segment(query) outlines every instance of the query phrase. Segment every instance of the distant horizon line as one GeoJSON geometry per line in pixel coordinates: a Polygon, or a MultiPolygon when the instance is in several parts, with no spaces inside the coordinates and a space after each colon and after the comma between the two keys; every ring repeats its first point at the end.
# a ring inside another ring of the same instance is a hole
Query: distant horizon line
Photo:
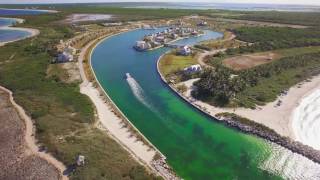
{"type": "Polygon", "coordinates": [[[244,5],[242,4],[261,5],[271,5],[278,6],[276,5],[284,6],[282,5],[299,6],[319,6],[320,8],[320,3],[318,4],[302,4],[278,3],[258,3],[252,2],[254,3],[242,2],[205,2],[207,1],[199,2],[189,2],[177,1],[173,2],[159,1],[155,2],[149,1],[124,1],[118,2],[114,1],[106,2],[100,2],[96,1],[98,2],[51,2],[53,3],[49,2],[29,3],[18,3],[20,2],[14,3],[16,2],[10,3],[0,3],[0,5],[39,5],[58,4],[113,4],[132,3],[164,3],[171,4],[175,3],[194,4],[203,4],[207,3],[214,4],[237,4],[244,5]]]}

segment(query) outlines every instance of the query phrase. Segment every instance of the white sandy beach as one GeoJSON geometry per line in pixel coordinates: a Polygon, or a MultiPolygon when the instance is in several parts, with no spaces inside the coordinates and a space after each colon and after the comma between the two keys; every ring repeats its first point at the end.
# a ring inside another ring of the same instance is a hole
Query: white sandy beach
{"type": "Polygon", "coordinates": [[[153,158],[156,153],[156,151],[143,143],[142,141],[138,141],[137,139],[128,128],[123,127],[123,123],[122,119],[116,116],[111,107],[108,103],[99,92],[97,88],[93,86],[93,84],[86,78],[82,62],[86,51],[94,42],[91,42],[83,48],[79,57],[79,67],[81,76],[83,80],[80,86],[80,92],[90,97],[95,106],[97,111],[97,115],[99,120],[103,126],[115,140],[119,142],[126,149],[133,155],[133,157],[137,159],[150,167],[151,167],[151,162],[153,158]]]}
{"type": "Polygon", "coordinates": [[[299,140],[294,132],[292,127],[293,113],[296,108],[299,104],[303,98],[320,88],[320,75],[312,78],[310,82],[304,82],[293,87],[289,89],[288,93],[284,96],[280,96],[275,102],[269,103],[264,106],[260,106],[255,110],[248,109],[244,108],[230,109],[232,108],[221,108],[215,107],[201,101],[193,99],[190,94],[190,89],[195,79],[183,82],[189,89],[189,90],[183,95],[193,102],[193,104],[199,107],[214,116],[218,113],[224,112],[228,112],[237,114],[241,116],[262,124],[272,129],[273,129],[281,135],[290,137],[295,140],[299,140]],[[275,106],[280,99],[283,103],[279,106],[275,106]]]}

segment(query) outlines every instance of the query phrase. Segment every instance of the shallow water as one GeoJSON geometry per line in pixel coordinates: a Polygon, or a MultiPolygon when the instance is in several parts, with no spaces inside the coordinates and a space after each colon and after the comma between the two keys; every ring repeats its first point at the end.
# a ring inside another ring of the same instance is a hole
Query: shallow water
{"type": "Polygon", "coordinates": [[[10,26],[18,22],[15,19],[11,18],[0,18],[0,28],[1,26],[0,33],[0,43],[12,41],[20,39],[22,39],[31,35],[31,33],[27,31],[19,30],[10,29],[6,29],[7,26],[10,26]]]}
{"type": "MultiPolygon", "coordinates": [[[[135,30],[108,38],[100,43],[93,52],[92,57],[92,66],[99,81],[107,93],[121,110],[140,131],[166,156],[169,163],[179,175],[185,179],[278,179],[282,177],[287,177],[291,178],[300,177],[310,177],[317,174],[320,170],[318,166],[302,156],[297,162],[302,163],[306,161],[311,168],[308,176],[304,176],[302,171],[295,172],[296,169],[286,162],[280,160],[290,156],[289,161],[298,155],[292,153],[287,150],[257,137],[244,134],[235,130],[231,129],[204,115],[176,96],[161,80],[156,70],[156,63],[158,58],[164,53],[170,49],[162,48],[153,51],[143,52],[137,52],[132,47],[136,41],[141,39],[145,35],[154,32],[149,30],[135,30]],[[125,77],[126,72],[131,74],[139,85],[140,91],[143,91],[143,97],[147,97],[148,101],[154,105],[157,111],[154,111],[135,96],[125,77]],[[285,169],[286,173],[279,171],[280,168],[285,169]]],[[[207,31],[205,36],[191,38],[183,41],[188,44],[194,44],[200,41],[222,37],[221,33],[207,31]]],[[[154,31],[160,31],[160,29],[154,31]]]]}
{"type": "Polygon", "coordinates": [[[29,36],[30,34],[29,32],[20,30],[12,30],[0,29],[0,43],[5,42],[21,39],[29,36]]]}
{"type": "Polygon", "coordinates": [[[16,23],[16,20],[12,18],[0,18],[0,27],[3,27],[10,26],[16,23]]]}
{"type": "Polygon", "coordinates": [[[47,11],[43,10],[39,10],[17,9],[4,9],[0,8],[0,16],[4,16],[17,15],[36,15],[48,13],[47,11]]]}

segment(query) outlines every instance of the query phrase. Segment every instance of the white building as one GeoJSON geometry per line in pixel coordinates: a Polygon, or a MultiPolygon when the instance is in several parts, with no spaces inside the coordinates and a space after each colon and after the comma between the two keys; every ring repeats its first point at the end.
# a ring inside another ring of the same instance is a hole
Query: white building
{"type": "Polygon", "coordinates": [[[186,68],[184,68],[184,72],[189,73],[193,73],[200,72],[202,69],[200,65],[198,64],[194,65],[192,65],[186,68]]]}
{"type": "Polygon", "coordinates": [[[85,157],[86,156],[81,155],[77,156],[76,161],[77,166],[84,166],[85,164],[85,157]]]}
{"type": "Polygon", "coordinates": [[[145,41],[137,41],[135,46],[134,47],[138,50],[142,50],[140,51],[145,50],[146,50],[152,47],[151,46],[151,45],[145,41]]]}
{"type": "Polygon", "coordinates": [[[58,54],[57,61],[59,63],[65,62],[69,62],[74,60],[73,55],[68,53],[69,52],[65,52],[58,54]]]}
{"type": "Polygon", "coordinates": [[[178,54],[186,56],[190,55],[192,52],[191,48],[190,47],[186,45],[187,46],[183,46],[179,48],[178,49],[178,54]]]}

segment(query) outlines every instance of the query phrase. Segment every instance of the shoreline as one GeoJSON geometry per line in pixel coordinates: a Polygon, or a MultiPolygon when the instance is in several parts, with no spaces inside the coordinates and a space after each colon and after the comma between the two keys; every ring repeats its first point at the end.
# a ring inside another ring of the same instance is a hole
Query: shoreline
{"type": "MultiPolygon", "coordinates": [[[[290,137],[280,134],[272,128],[263,124],[258,121],[255,121],[250,118],[242,122],[238,119],[233,117],[228,117],[222,114],[225,113],[235,113],[233,109],[229,109],[229,112],[221,108],[217,108],[210,105],[206,103],[201,102],[209,107],[213,107],[216,111],[214,113],[205,107],[198,104],[199,101],[187,95],[181,93],[177,91],[175,87],[167,82],[167,81],[161,73],[159,67],[160,60],[162,59],[163,55],[157,60],[157,70],[160,77],[163,82],[179,97],[188,104],[196,109],[200,112],[207,116],[207,117],[212,118],[217,122],[222,123],[228,126],[241,131],[241,132],[257,136],[275,143],[286,148],[291,151],[298,154],[302,155],[316,163],[320,164],[320,151],[316,150],[310,146],[304,144],[290,137]]],[[[320,75],[317,76],[318,80],[315,84],[318,85],[320,84],[320,75]]],[[[190,91],[190,85],[187,90],[190,91]]],[[[258,114],[252,113],[256,116],[258,114]]],[[[272,103],[278,103],[276,101],[272,103]]],[[[287,115],[285,111],[286,117],[287,115]]]]}
{"type": "MultiPolygon", "coordinates": [[[[184,94],[187,98],[192,100],[195,105],[202,109],[205,109],[210,115],[214,115],[225,112],[234,113],[243,117],[250,119],[255,122],[262,124],[270,128],[275,130],[279,135],[289,137],[293,140],[296,140],[296,136],[293,130],[292,126],[293,114],[295,110],[299,105],[303,99],[312,93],[316,90],[320,88],[320,75],[311,78],[310,82],[303,81],[292,87],[288,91],[287,95],[280,96],[274,101],[267,104],[263,106],[257,106],[257,109],[237,108],[223,108],[215,107],[199,100],[197,100],[191,97],[190,92],[184,94]],[[282,103],[280,106],[277,106],[277,102],[281,99],[282,103]]],[[[192,86],[192,80],[188,82],[184,82],[188,87],[192,86]]]]}
{"type": "Polygon", "coordinates": [[[35,11],[42,12],[55,13],[60,12],[56,10],[52,10],[38,9],[31,9],[23,8],[25,9],[12,8],[14,9],[8,8],[0,8],[1,11],[1,9],[4,10],[10,10],[25,11],[35,11]]]}
{"type": "Polygon", "coordinates": [[[135,29],[129,29],[122,32],[104,36],[96,39],[88,43],[81,51],[78,62],[81,77],[83,82],[80,85],[80,92],[86,95],[90,98],[94,105],[96,109],[96,114],[98,121],[113,139],[114,139],[125,149],[131,154],[131,156],[148,169],[156,174],[161,176],[166,179],[178,179],[177,175],[173,171],[166,163],[166,158],[127,118],[115,104],[102,87],[95,74],[93,69],[91,65],[91,59],[92,53],[96,47],[106,39],[122,33],[130,31],[135,29]],[[90,50],[88,62],[90,67],[90,70],[94,78],[94,82],[91,82],[87,79],[83,65],[84,56],[85,56],[88,50],[90,50]],[[92,49],[89,48],[93,45],[92,49]],[[97,83],[96,87],[94,83],[97,83]],[[127,124],[130,127],[126,127],[127,124]]]}
{"type": "Polygon", "coordinates": [[[29,150],[31,151],[30,153],[35,155],[45,160],[49,163],[51,164],[59,170],[60,174],[60,179],[64,180],[68,180],[69,178],[65,175],[62,173],[67,169],[65,165],[50,154],[45,152],[41,152],[39,151],[39,147],[37,145],[37,141],[35,137],[35,128],[34,124],[32,120],[26,113],[23,108],[14,101],[13,92],[8,89],[0,85],[0,89],[4,91],[9,94],[9,98],[11,103],[17,111],[20,117],[20,118],[24,120],[25,128],[25,141],[27,145],[29,150]]]}
{"type": "MultiPolygon", "coordinates": [[[[314,117],[315,116],[308,114],[313,112],[315,112],[314,111],[307,113],[310,105],[313,106],[315,105],[311,103],[317,103],[315,102],[306,101],[311,99],[309,98],[313,98],[310,100],[316,100],[313,96],[320,97],[315,94],[320,92],[320,85],[314,87],[303,96],[300,99],[296,104],[295,108],[293,109],[290,117],[292,130],[295,136],[295,140],[309,145],[310,146],[314,147],[315,149],[319,150],[319,143],[316,143],[316,138],[318,133],[316,133],[317,129],[317,124],[318,124],[316,119],[312,119],[316,121],[308,121],[307,117],[312,117],[316,118],[316,116],[314,117]],[[303,119],[299,119],[300,115],[304,115],[303,119]],[[307,132],[312,132],[312,134],[306,134],[304,133],[309,133],[307,132]],[[313,127],[309,127],[309,125],[313,125],[313,127]],[[301,112],[302,107],[304,111],[301,112]],[[308,135],[313,135],[311,136],[306,136],[308,135]],[[304,114],[300,114],[302,113],[306,113],[304,114]],[[307,131],[306,127],[308,127],[307,131]],[[298,114],[298,117],[294,117],[297,116],[298,114]],[[307,110],[304,109],[307,108],[307,110]]],[[[319,82],[320,84],[320,79],[319,82]]]]}
{"type": "MultiPolygon", "coordinates": [[[[36,36],[40,34],[40,31],[37,29],[28,28],[22,27],[13,27],[9,25],[10,26],[6,26],[0,27],[0,30],[11,30],[24,31],[29,33],[30,34],[24,37],[13,40],[2,42],[0,42],[0,47],[6,45],[6,44],[22,40],[36,36]]],[[[16,18],[6,18],[0,17],[0,19],[15,19],[19,24],[24,23],[25,20],[24,19],[16,18]]]]}

